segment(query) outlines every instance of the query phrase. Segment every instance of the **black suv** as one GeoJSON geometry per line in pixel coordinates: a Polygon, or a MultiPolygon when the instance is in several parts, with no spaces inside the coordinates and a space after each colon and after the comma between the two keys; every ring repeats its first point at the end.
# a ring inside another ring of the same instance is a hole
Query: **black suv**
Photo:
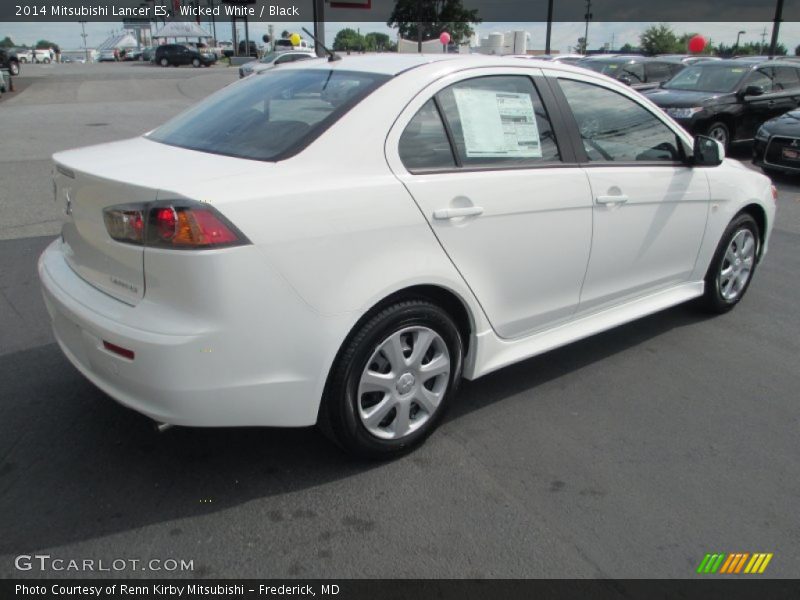
{"type": "Polygon", "coordinates": [[[576,66],[589,69],[604,74],[620,81],[639,91],[652,89],[669,80],[687,66],[678,58],[633,56],[617,55],[599,55],[586,58],[576,63],[576,66]]]}
{"type": "Polygon", "coordinates": [[[216,62],[216,55],[209,53],[202,53],[195,48],[180,44],[167,44],[157,47],[155,54],[155,63],[165,67],[172,65],[177,66],[190,64],[195,67],[208,66],[216,62]]]}
{"type": "Polygon", "coordinates": [[[787,61],[734,59],[698,63],[687,68],[659,89],[647,92],[647,97],[661,107],[690,133],[707,135],[723,143],[727,147],[731,142],[750,141],[764,122],[800,106],[800,63],[787,61]]]}
{"type": "Polygon", "coordinates": [[[0,48],[0,68],[4,69],[8,69],[11,75],[16,77],[20,72],[19,61],[16,53],[12,50],[5,48],[0,48]]]}

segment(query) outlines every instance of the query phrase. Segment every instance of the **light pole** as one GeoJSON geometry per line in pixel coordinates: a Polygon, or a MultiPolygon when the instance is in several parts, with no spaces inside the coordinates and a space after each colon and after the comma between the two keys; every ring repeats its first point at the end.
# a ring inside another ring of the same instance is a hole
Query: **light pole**
{"type": "Polygon", "coordinates": [[[591,12],[591,0],[586,0],[586,10],[585,19],[586,23],[585,27],[584,44],[584,55],[586,55],[588,51],[588,33],[589,23],[593,16],[591,12]]]}
{"type": "Polygon", "coordinates": [[[734,46],[734,51],[738,50],[740,37],[741,35],[746,33],[746,31],[739,31],[737,34],[736,42],[734,46]]]}
{"type": "Polygon", "coordinates": [[[782,13],[784,1],[782,0],[777,0],[775,15],[773,22],[773,27],[771,41],[769,51],[769,56],[770,58],[774,57],[779,36],[780,24],[782,20],[782,13]]]}

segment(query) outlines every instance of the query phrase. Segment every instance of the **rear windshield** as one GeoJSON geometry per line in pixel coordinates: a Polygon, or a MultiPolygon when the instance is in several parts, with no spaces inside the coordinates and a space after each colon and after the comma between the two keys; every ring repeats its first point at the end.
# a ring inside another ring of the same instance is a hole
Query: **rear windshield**
{"type": "Polygon", "coordinates": [[[356,104],[391,77],[387,75],[326,69],[292,69],[266,73],[246,79],[221,91],[158,128],[148,136],[151,140],[188,149],[255,160],[274,161],[289,157],[309,144],[356,104]]]}
{"type": "Polygon", "coordinates": [[[718,65],[711,63],[704,63],[694,65],[685,69],[662,87],[669,89],[706,92],[714,92],[723,93],[733,91],[742,79],[751,70],[747,65],[740,66],[718,65]]]}

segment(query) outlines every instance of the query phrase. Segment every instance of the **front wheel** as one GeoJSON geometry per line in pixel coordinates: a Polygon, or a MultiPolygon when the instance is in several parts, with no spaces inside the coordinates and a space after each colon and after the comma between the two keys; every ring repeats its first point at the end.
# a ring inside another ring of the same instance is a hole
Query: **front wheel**
{"type": "Polygon", "coordinates": [[[160,58],[159,64],[163,67],[168,67],[169,65],[169,60],[166,58],[162,58],[161,60],[160,58]]]}
{"type": "Polygon", "coordinates": [[[192,65],[194,68],[198,68],[201,66],[201,62],[198,58],[194,58],[192,61],[192,65]]]}
{"type": "Polygon", "coordinates": [[[721,313],[729,311],[741,300],[748,288],[757,263],[761,242],[758,226],[750,214],[741,214],[732,221],[723,235],[705,278],[705,290],[703,301],[706,308],[712,312],[721,313]]]}
{"type": "Polygon", "coordinates": [[[9,65],[9,71],[12,76],[18,76],[20,72],[20,68],[18,63],[11,61],[9,65]]]}
{"type": "Polygon", "coordinates": [[[438,424],[459,384],[462,370],[463,346],[461,336],[452,318],[441,307],[424,300],[411,300],[394,304],[382,310],[357,328],[342,348],[331,372],[320,412],[320,425],[323,431],[348,452],[367,458],[392,458],[422,443],[438,424]]]}
{"type": "Polygon", "coordinates": [[[722,122],[713,122],[707,129],[706,135],[722,143],[726,151],[729,149],[730,143],[730,131],[727,125],[722,122]]]}

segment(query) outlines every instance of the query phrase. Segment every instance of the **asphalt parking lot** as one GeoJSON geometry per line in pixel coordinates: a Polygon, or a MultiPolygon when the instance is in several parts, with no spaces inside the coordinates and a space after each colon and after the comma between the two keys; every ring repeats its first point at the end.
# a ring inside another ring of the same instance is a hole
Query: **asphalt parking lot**
{"type": "MultiPolygon", "coordinates": [[[[42,577],[41,573],[16,571],[13,558],[21,554],[44,554],[67,559],[192,559],[195,570],[174,575],[192,577],[557,577],[690,578],[706,552],[774,552],[766,577],[796,577],[800,560],[800,402],[800,316],[800,178],[781,177],[778,217],[769,253],[743,302],[729,315],[711,318],[683,305],[465,384],[458,402],[439,431],[417,452],[389,464],[351,462],[312,429],[173,430],[158,436],[147,419],[119,406],[85,380],[63,357],[50,333],[34,267],[38,255],[60,229],[60,207],[53,206],[49,156],[57,150],[138,135],[236,78],[235,68],[165,69],[134,64],[26,66],[17,92],[0,104],[0,577],[42,577]]],[[[109,575],[134,577],[164,574],[127,570],[109,575]]],[[[74,572],[47,572],[44,576],[82,576],[74,572]]],[[[747,160],[747,148],[734,153],[747,160]]]]}

